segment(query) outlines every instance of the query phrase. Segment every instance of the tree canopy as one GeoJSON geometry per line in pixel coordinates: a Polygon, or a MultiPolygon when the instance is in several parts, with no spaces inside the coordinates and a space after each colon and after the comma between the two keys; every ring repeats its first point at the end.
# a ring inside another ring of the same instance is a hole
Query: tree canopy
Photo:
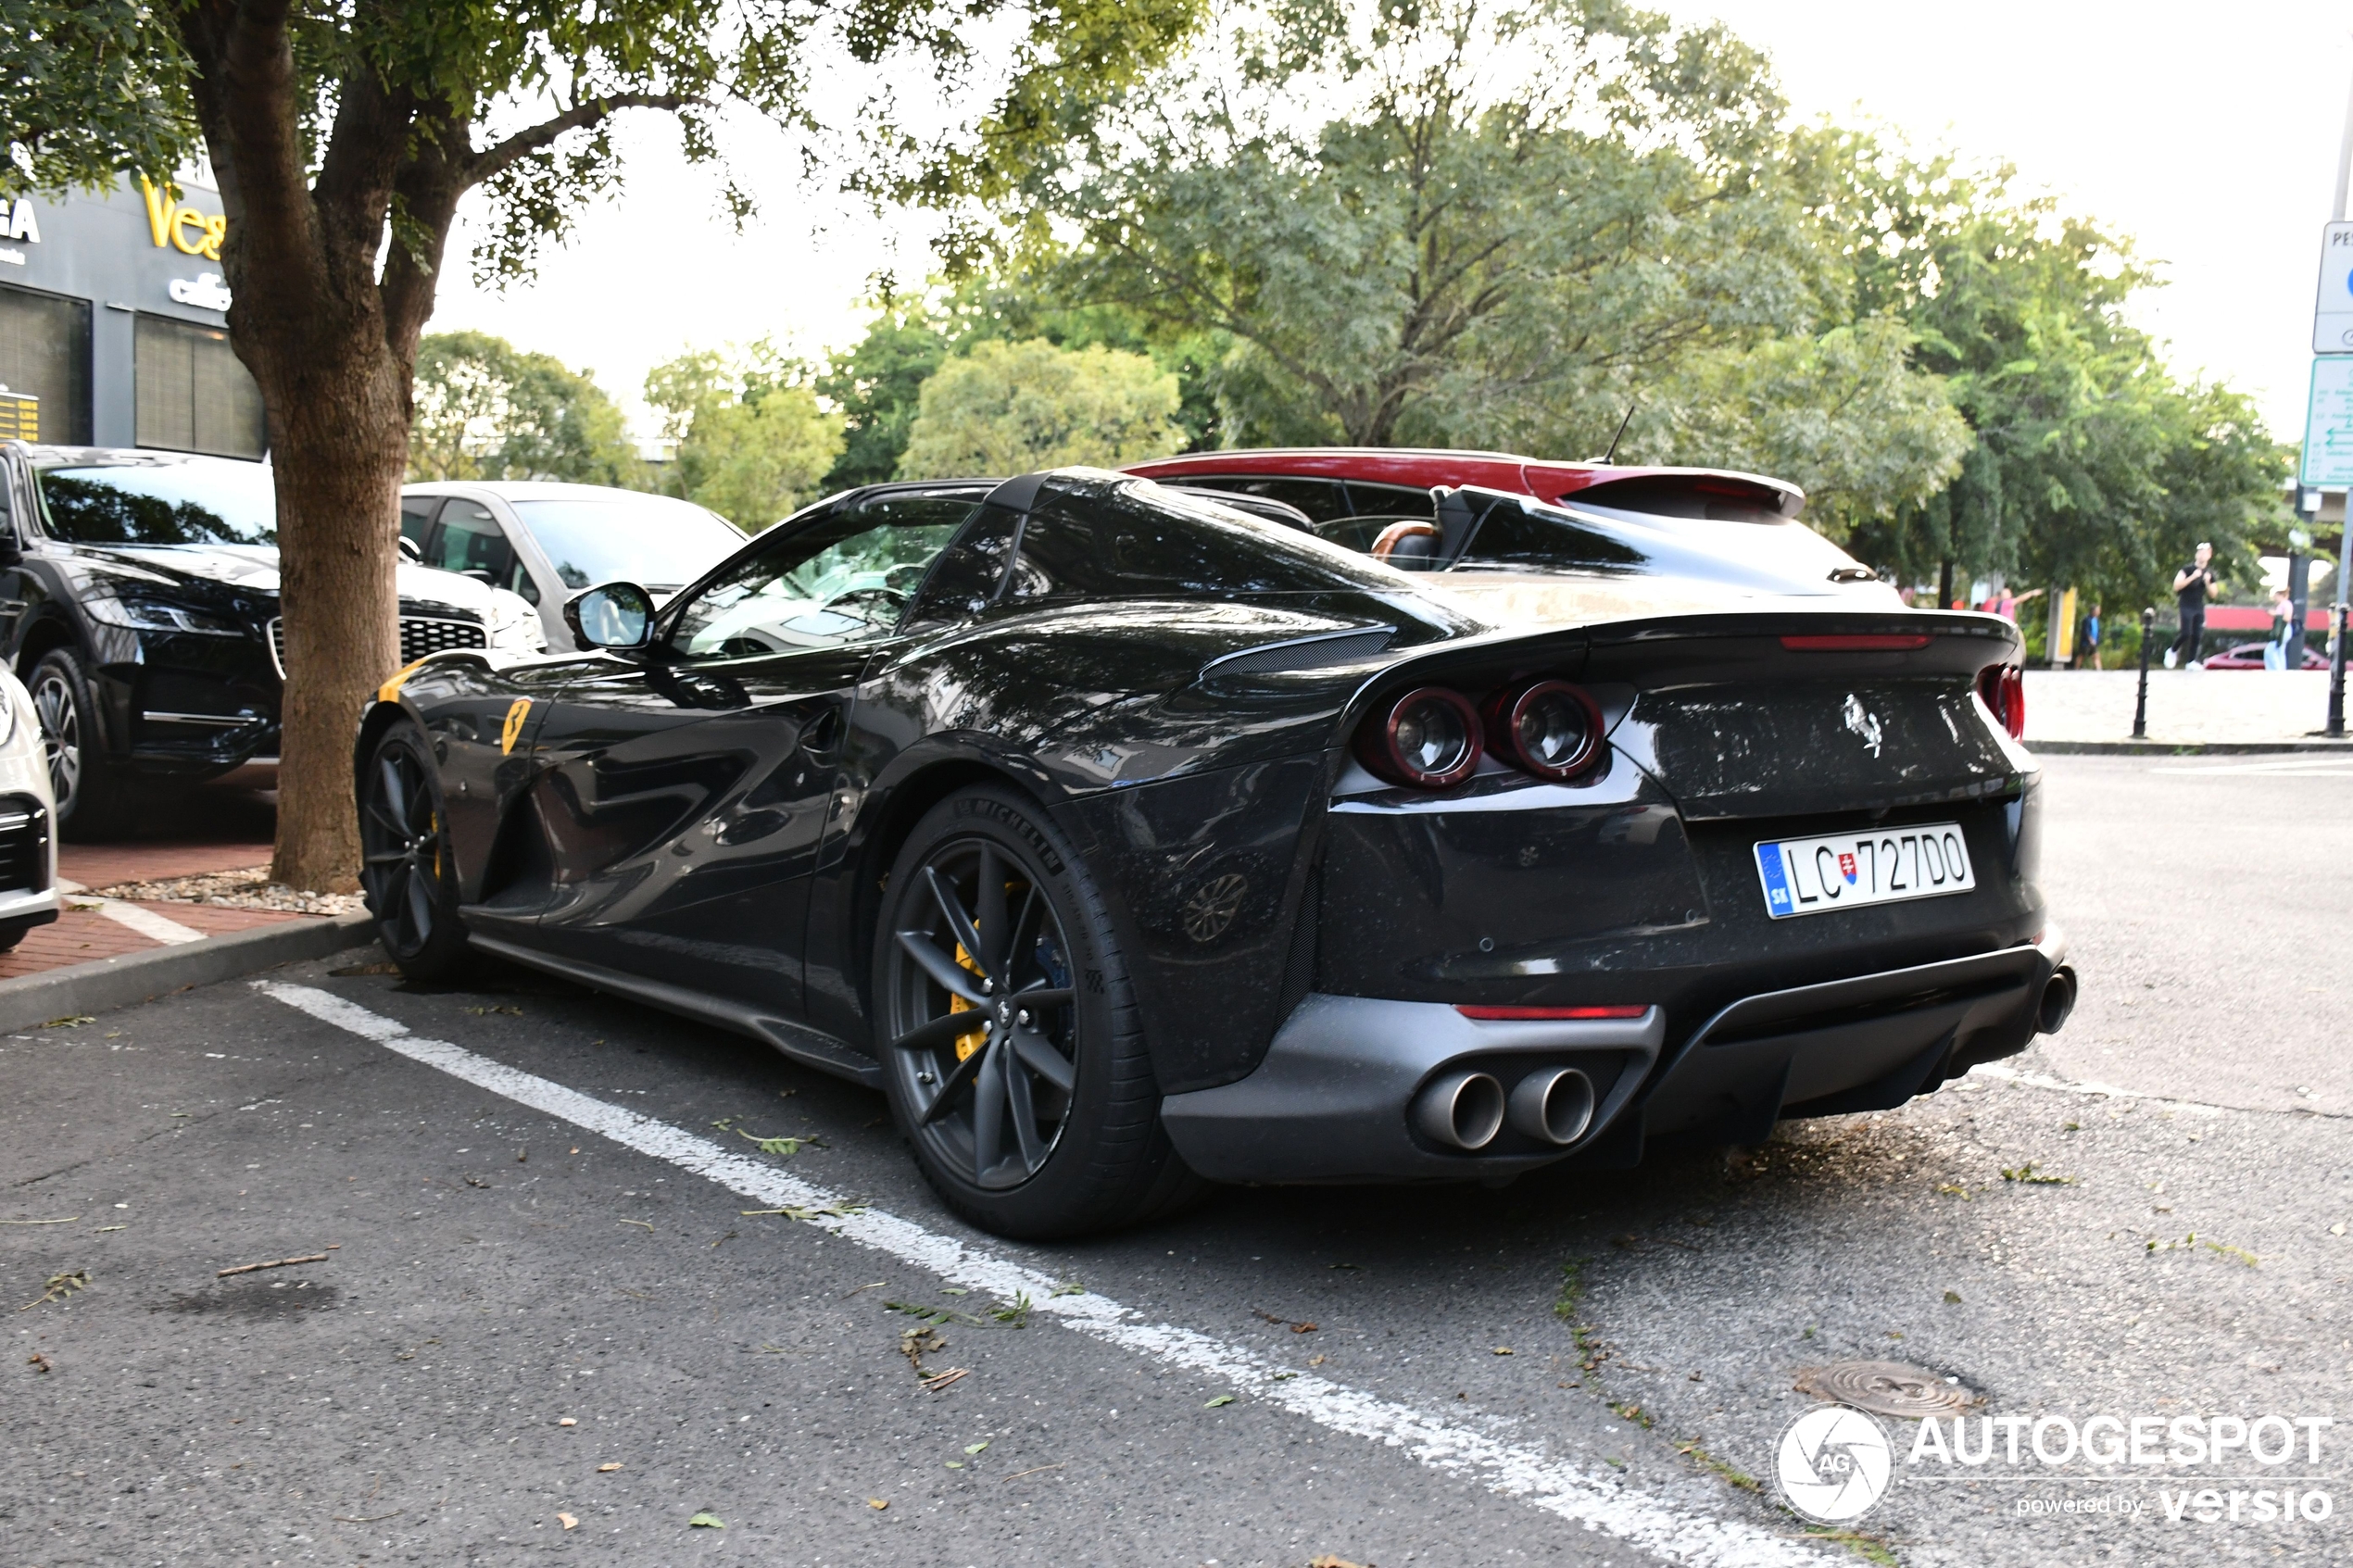
{"type": "Polygon", "coordinates": [[[823,408],[804,366],[763,342],[733,356],[712,351],[691,352],[657,368],[647,377],[646,399],[663,415],[663,435],[673,444],[673,459],[654,487],[709,508],[749,533],[761,531],[823,493],[823,482],[844,450],[843,420],[838,414],[823,408]]]}
{"type": "Polygon", "coordinates": [[[968,353],[948,359],[923,385],[919,409],[900,463],[900,476],[1009,475],[1063,465],[1114,467],[1172,453],[1183,444],[1175,419],[1181,397],[1176,378],[1156,368],[1149,358],[1096,345],[1074,352],[1036,338],[1017,345],[993,340],[976,343],[968,353]]]}
{"type": "Polygon", "coordinates": [[[1916,363],[1941,379],[1975,439],[1951,484],[1857,529],[1855,547],[1915,581],[2000,574],[2084,588],[2113,604],[2164,604],[2172,571],[2200,539],[2214,542],[2224,575],[2251,576],[2249,537],[2282,517],[2288,460],[2246,396],[2216,384],[2179,383],[2127,313],[2132,296],[2157,282],[2128,242],[2045,196],[2018,196],[2011,169],[1962,169],[1949,157],[1919,159],[1871,136],[1825,130],[1809,139],[1806,173],[1824,218],[1850,238],[1847,251],[1859,306],[1902,320],[1917,337],[1916,363]]]}
{"type": "Polygon", "coordinates": [[[626,432],[622,409],[595,382],[592,370],[573,371],[551,356],[518,350],[501,338],[472,331],[425,335],[420,342],[409,436],[410,479],[538,479],[643,488],[643,466],[626,432]]]}

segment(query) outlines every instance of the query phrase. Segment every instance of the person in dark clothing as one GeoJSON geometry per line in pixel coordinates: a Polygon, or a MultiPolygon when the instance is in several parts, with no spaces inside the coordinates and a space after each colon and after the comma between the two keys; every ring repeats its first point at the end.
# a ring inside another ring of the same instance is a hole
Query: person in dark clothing
{"type": "Polygon", "coordinates": [[[2213,550],[2209,542],[2196,545],[2193,561],[2177,572],[2172,585],[2177,596],[2181,630],[2174,645],[2168,649],[2165,661],[2168,668],[2175,667],[2177,652],[2183,667],[2196,662],[2202,639],[2207,596],[2219,582],[2210,565],[2213,550]]]}

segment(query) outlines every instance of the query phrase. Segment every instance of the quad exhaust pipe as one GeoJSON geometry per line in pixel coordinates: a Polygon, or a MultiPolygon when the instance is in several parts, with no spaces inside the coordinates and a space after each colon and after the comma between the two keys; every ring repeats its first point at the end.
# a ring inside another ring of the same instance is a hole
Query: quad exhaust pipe
{"type": "Polygon", "coordinates": [[[1505,1124],[1536,1142],[1562,1147],[1576,1143],[1590,1129],[1596,1105],[1595,1088],[1586,1073],[1572,1067],[1538,1068],[1522,1077],[1507,1096],[1499,1079],[1485,1072],[1459,1072],[1442,1076],[1425,1088],[1413,1102],[1410,1114],[1417,1130],[1431,1142],[1468,1152],[1478,1152],[1492,1142],[1505,1124]]]}
{"type": "Polygon", "coordinates": [[[1510,1094],[1509,1121],[1514,1129],[1538,1141],[1564,1147],[1583,1136],[1591,1124],[1597,1101],[1591,1078],[1575,1068],[1539,1069],[1521,1079],[1510,1094]]]}
{"type": "Polygon", "coordinates": [[[1505,1115],[1505,1095],[1498,1079],[1484,1072],[1460,1072],[1441,1077],[1425,1088],[1413,1103],[1412,1115],[1418,1131],[1434,1143],[1473,1152],[1487,1147],[1501,1130],[1505,1115]]]}
{"type": "Polygon", "coordinates": [[[2078,985],[2075,972],[2070,966],[2062,965],[2055,970],[2045,986],[2039,1004],[2037,1018],[2038,1033],[2057,1034],[2067,1021],[2077,1000],[2078,985]]]}

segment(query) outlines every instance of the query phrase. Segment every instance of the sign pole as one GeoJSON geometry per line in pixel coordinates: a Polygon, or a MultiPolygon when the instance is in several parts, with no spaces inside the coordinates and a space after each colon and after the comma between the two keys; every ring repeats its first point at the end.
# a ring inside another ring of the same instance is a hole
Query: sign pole
{"type": "MultiPolygon", "coordinates": [[[[2331,645],[2329,694],[2324,734],[2330,738],[2345,738],[2345,699],[2348,633],[2348,602],[2353,596],[2346,580],[2353,569],[2353,519],[2340,523],[2340,552],[2332,607],[2334,633],[2331,645]]],[[[2349,90],[2332,202],[2332,220],[2342,223],[2347,217],[2348,186],[2353,184],[2353,90],[2349,90]]],[[[2347,491],[2346,510],[2353,513],[2353,491],[2347,491]]]]}

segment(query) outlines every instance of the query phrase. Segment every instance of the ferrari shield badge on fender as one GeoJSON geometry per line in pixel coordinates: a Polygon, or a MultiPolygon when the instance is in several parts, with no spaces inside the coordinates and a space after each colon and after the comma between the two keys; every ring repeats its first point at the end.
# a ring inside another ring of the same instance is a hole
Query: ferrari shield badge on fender
{"type": "Polygon", "coordinates": [[[501,755],[510,754],[522,732],[533,701],[526,697],[518,697],[511,703],[504,718],[501,734],[501,755]]]}

